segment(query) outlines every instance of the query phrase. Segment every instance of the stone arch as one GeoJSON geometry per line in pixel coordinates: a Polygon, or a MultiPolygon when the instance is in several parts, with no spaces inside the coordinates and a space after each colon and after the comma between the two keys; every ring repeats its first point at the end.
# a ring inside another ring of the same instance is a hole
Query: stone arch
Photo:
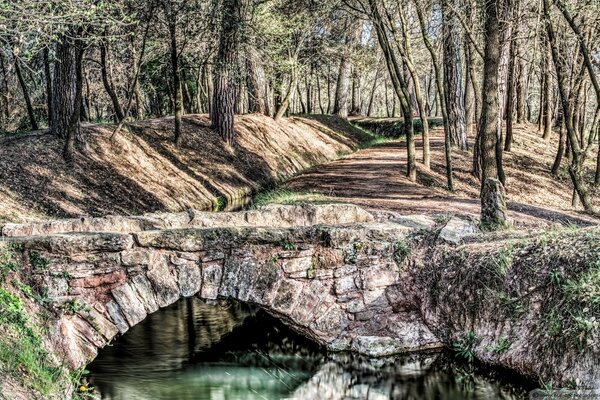
{"type": "Polygon", "coordinates": [[[415,229],[404,223],[378,223],[372,221],[359,224],[326,225],[296,224],[300,227],[259,227],[255,226],[199,228],[186,226],[172,229],[138,230],[131,233],[75,233],[23,238],[26,256],[38,252],[48,260],[48,268],[33,275],[48,289],[48,296],[57,311],[49,322],[49,338],[58,355],[73,369],[89,363],[107,342],[140,322],[148,315],[185,297],[196,296],[206,300],[231,299],[256,305],[277,318],[294,330],[333,350],[351,350],[368,355],[381,356],[442,346],[423,322],[418,307],[404,291],[397,248],[415,229]]]}

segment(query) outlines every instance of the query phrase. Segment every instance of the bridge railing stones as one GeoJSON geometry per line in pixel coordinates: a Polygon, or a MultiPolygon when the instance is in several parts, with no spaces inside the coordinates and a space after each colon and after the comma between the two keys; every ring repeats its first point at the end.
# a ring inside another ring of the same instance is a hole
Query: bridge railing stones
{"type": "MultiPolygon", "coordinates": [[[[22,244],[26,257],[34,252],[45,260],[43,268],[37,268],[30,258],[28,267],[37,286],[46,288],[48,307],[55,311],[49,323],[49,337],[54,347],[71,367],[78,368],[93,359],[100,348],[117,335],[125,333],[148,315],[185,297],[196,296],[206,300],[232,299],[255,304],[282,320],[292,328],[333,350],[352,350],[369,355],[379,356],[442,346],[418,316],[419,310],[402,295],[402,261],[395,255],[397,242],[407,240],[415,230],[410,224],[394,222],[376,223],[367,212],[354,206],[334,205],[323,207],[285,207],[268,209],[266,214],[275,225],[291,225],[300,222],[298,227],[224,227],[147,230],[136,229],[129,233],[106,232],[60,233],[38,236],[5,238],[22,244]],[[311,225],[316,222],[339,221],[353,221],[350,225],[311,225]],[[304,214],[299,217],[291,215],[298,210],[304,214]],[[273,215],[285,216],[274,222],[273,215]]],[[[235,218],[249,219],[248,214],[240,213],[235,218]]],[[[267,216],[254,219],[262,224],[267,216]]]]}
{"type": "Polygon", "coordinates": [[[0,236],[13,237],[41,236],[59,233],[92,232],[108,232],[129,233],[152,230],[195,228],[230,227],[254,227],[259,226],[296,227],[309,226],[321,224],[326,225],[372,222],[374,218],[370,213],[359,207],[348,204],[335,204],[315,206],[306,204],[289,206],[273,205],[264,206],[257,210],[225,213],[204,212],[191,209],[187,211],[178,213],[162,213],[146,214],[142,216],[124,216],[88,217],[60,220],[35,222],[23,224],[6,224],[0,227],[0,236]]]}

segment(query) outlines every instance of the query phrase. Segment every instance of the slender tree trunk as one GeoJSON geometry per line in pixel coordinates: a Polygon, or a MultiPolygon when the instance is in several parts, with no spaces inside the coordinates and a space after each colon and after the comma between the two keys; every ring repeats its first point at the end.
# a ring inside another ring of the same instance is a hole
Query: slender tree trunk
{"type": "Polygon", "coordinates": [[[107,45],[105,42],[100,45],[100,56],[101,74],[104,87],[111,100],[115,114],[116,122],[120,122],[124,119],[124,115],[117,95],[113,85],[109,77],[108,72],[107,45]]]}
{"type": "Polygon", "coordinates": [[[49,57],[49,50],[47,47],[43,49],[43,54],[44,70],[46,89],[47,113],[48,126],[52,126],[52,84],[51,69],[49,57]]]}
{"type": "Polygon", "coordinates": [[[446,168],[447,186],[449,191],[454,192],[451,146],[451,142],[448,111],[447,113],[445,95],[443,85],[443,76],[440,68],[436,51],[427,34],[428,31],[426,26],[422,8],[419,0],[414,0],[422,36],[424,42],[430,55],[435,74],[435,79],[439,102],[439,109],[441,110],[444,124],[444,133],[445,137],[444,141],[446,168]]]}
{"type": "Polygon", "coordinates": [[[181,128],[183,112],[183,98],[181,77],[181,73],[179,65],[179,59],[177,39],[177,26],[176,22],[177,18],[177,13],[173,9],[173,5],[170,0],[168,0],[168,12],[167,12],[169,36],[170,41],[169,46],[173,87],[172,88],[175,121],[174,128],[174,140],[177,146],[181,145],[182,139],[182,135],[181,128]]]}
{"type": "Polygon", "coordinates": [[[32,130],[38,130],[38,126],[32,104],[28,89],[24,78],[21,69],[18,58],[13,54],[15,70],[18,80],[22,90],[25,103],[32,130]]]}
{"type": "Polygon", "coordinates": [[[373,23],[376,30],[379,43],[386,61],[386,65],[397,97],[399,99],[404,121],[404,132],[406,136],[407,156],[407,168],[406,175],[410,181],[415,182],[417,177],[415,150],[414,131],[412,112],[409,101],[409,93],[408,86],[403,74],[403,69],[396,57],[389,41],[385,26],[381,17],[377,0],[369,0],[370,9],[371,8],[373,23]]]}
{"type": "Polygon", "coordinates": [[[557,79],[557,84],[559,89],[568,141],[571,147],[572,158],[569,172],[575,189],[582,204],[586,211],[595,212],[584,178],[584,169],[585,155],[575,131],[572,112],[569,102],[567,69],[564,64],[564,60],[558,50],[553,24],[550,18],[550,0],[543,0],[545,22],[549,45],[554,63],[557,79]]]}

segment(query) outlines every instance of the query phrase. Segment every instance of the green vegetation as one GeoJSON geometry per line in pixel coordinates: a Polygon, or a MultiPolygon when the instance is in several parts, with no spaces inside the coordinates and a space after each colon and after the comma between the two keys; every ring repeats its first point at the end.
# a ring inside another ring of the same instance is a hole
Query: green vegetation
{"type": "Polygon", "coordinates": [[[37,251],[34,250],[29,252],[29,258],[31,266],[35,269],[42,270],[46,269],[49,266],[50,262],[37,251]]]}
{"type": "Polygon", "coordinates": [[[481,339],[473,331],[469,331],[458,341],[452,344],[452,349],[456,355],[470,363],[474,361],[475,357],[475,353],[474,353],[476,346],[480,343],[481,339]]]}
{"type": "Polygon", "coordinates": [[[401,263],[407,258],[409,257],[411,253],[411,249],[409,243],[403,240],[399,240],[395,242],[394,242],[393,246],[394,256],[395,261],[400,264],[401,263]]]}
{"type": "Polygon", "coordinates": [[[266,205],[273,204],[295,205],[298,204],[324,204],[335,203],[335,201],[330,199],[333,196],[314,192],[299,192],[283,189],[275,189],[275,190],[264,192],[257,195],[252,201],[250,208],[252,209],[256,209],[266,205]]]}
{"type": "Polygon", "coordinates": [[[6,279],[9,273],[18,271],[19,268],[17,260],[17,252],[16,254],[17,247],[13,244],[0,244],[0,284],[2,284],[6,279]]]}
{"type": "Polygon", "coordinates": [[[282,244],[282,248],[287,251],[292,251],[297,250],[297,245],[293,243],[287,242],[283,242],[282,244]]]}
{"type": "Polygon", "coordinates": [[[510,340],[509,339],[504,337],[499,337],[497,345],[487,347],[487,350],[491,351],[499,355],[505,354],[510,348],[512,344],[510,340]]]}
{"type": "Polygon", "coordinates": [[[40,335],[31,325],[22,300],[13,294],[0,287],[0,326],[3,333],[0,339],[0,373],[12,376],[16,379],[21,380],[24,386],[29,387],[43,395],[55,394],[60,392],[65,376],[65,370],[53,362],[43,347],[40,335]]]}

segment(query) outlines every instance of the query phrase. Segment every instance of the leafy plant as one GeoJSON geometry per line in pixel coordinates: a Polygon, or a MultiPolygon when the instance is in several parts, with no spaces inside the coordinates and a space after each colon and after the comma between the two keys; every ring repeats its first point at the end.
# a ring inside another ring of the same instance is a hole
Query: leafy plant
{"type": "Polygon", "coordinates": [[[487,347],[487,350],[491,351],[499,355],[501,355],[507,352],[510,348],[512,344],[512,343],[509,339],[504,337],[499,337],[497,345],[487,347]]]}
{"type": "Polygon", "coordinates": [[[297,249],[297,245],[293,243],[289,242],[283,242],[282,244],[282,248],[287,251],[293,251],[297,249]]]}
{"type": "Polygon", "coordinates": [[[475,357],[474,349],[481,340],[474,331],[469,331],[458,341],[452,344],[452,349],[456,355],[470,363],[474,361],[475,357]]]}
{"type": "Polygon", "coordinates": [[[47,268],[49,266],[50,262],[45,258],[37,251],[34,250],[29,252],[29,259],[31,266],[35,269],[43,270],[47,268]]]}

